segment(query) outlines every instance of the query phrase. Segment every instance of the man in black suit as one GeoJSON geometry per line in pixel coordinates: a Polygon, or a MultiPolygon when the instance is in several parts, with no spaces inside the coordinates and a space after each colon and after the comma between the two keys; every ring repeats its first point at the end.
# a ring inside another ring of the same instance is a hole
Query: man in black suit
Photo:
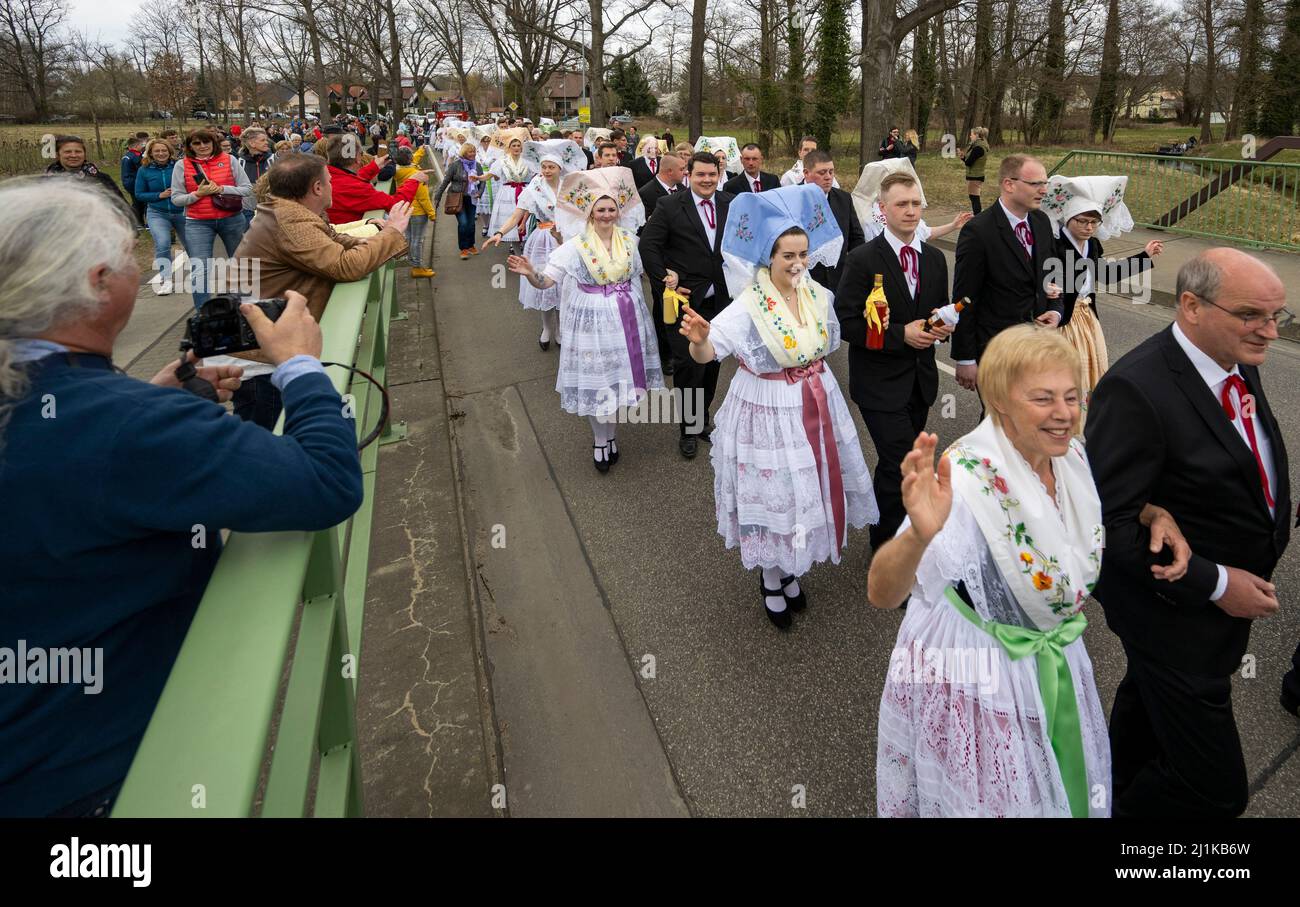
{"type": "MultiPolygon", "coordinates": [[[[639,190],[647,221],[651,219],[660,200],[676,193],[686,191],[681,184],[686,165],[677,154],[666,154],[660,159],[656,175],[639,190]]],[[[652,303],[652,316],[655,326],[663,374],[668,377],[675,373],[676,363],[672,350],[673,344],[673,328],[663,323],[663,283],[649,280],[652,303]]],[[[645,232],[643,226],[639,234],[645,232]]]]}
{"type": "Polygon", "coordinates": [[[634,156],[633,150],[629,148],[629,143],[626,134],[620,129],[616,128],[611,131],[609,139],[616,147],[618,156],[618,162],[614,166],[630,167],[634,156]]]}
{"type": "Polygon", "coordinates": [[[1087,451],[1102,503],[1106,543],[1095,597],[1102,603],[1110,628],[1122,639],[1129,670],[1117,690],[1110,723],[1114,787],[1111,800],[1115,816],[1225,818],[1240,815],[1247,805],[1247,775],[1231,704],[1231,675],[1241,667],[1253,620],[1275,614],[1280,608],[1270,577],[1289,539],[1291,507],[1287,457],[1283,439],[1264,392],[1259,369],[1278,334],[1275,316],[1286,318],[1284,286],[1269,267],[1241,251],[1216,247],[1185,263],[1178,273],[1176,322],[1132,349],[1103,376],[1091,399],[1086,427],[1087,451]],[[1170,583],[1153,578],[1149,535],[1137,517],[1147,501],[1171,512],[1194,555],[1183,578],[1170,583]]]}
{"type": "Polygon", "coordinates": [[[744,192],[769,191],[780,187],[780,178],[774,174],[762,172],[763,157],[761,149],[757,144],[750,143],[743,146],[740,154],[743,171],[726,182],[723,187],[724,191],[734,195],[744,192]]]}
{"type": "Polygon", "coordinates": [[[633,158],[629,166],[632,172],[635,185],[639,189],[654,180],[662,163],[662,159],[658,154],[658,149],[656,145],[654,157],[639,157],[633,158]]]}
{"type": "Polygon", "coordinates": [[[830,153],[815,148],[803,158],[805,183],[818,185],[826,192],[829,206],[840,228],[844,241],[839,260],[833,268],[818,264],[809,272],[812,278],[834,293],[839,284],[847,254],[862,245],[865,239],[861,224],[858,219],[849,193],[835,186],[835,165],[830,153]]]}
{"type": "Polygon", "coordinates": [[[977,363],[991,338],[1008,326],[1033,321],[1049,326],[1058,326],[1063,312],[1059,288],[1049,284],[1055,258],[1055,241],[1049,217],[1039,209],[1048,187],[1046,168],[1032,156],[1015,154],[1003,159],[999,172],[1000,200],[964,225],[957,244],[953,289],[954,298],[968,297],[973,305],[962,314],[953,336],[952,351],[958,383],[969,390],[977,388],[977,363]]]}
{"type": "Polygon", "coordinates": [[[893,537],[905,514],[901,493],[901,463],[925,427],[929,409],[937,395],[938,382],[934,345],[952,332],[950,327],[937,325],[931,333],[924,330],[925,319],[948,302],[948,271],[945,255],[935,247],[920,241],[915,234],[922,215],[921,191],[916,181],[906,173],[888,174],[880,184],[879,199],[886,223],[885,231],[846,256],[843,276],[835,297],[835,309],[845,343],[849,345],[849,386],[851,399],[858,404],[878,455],[873,485],[881,514],[879,523],[868,530],[873,551],[893,537]],[[885,332],[883,349],[867,350],[867,324],[864,314],[865,300],[873,288],[875,275],[883,275],[883,287],[889,307],[890,325],[885,332]]]}
{"type": "MultiPolygon", "coordinates": [[[[654,213],[641,232],[639,252],[650,282],[662,286],[671,269],[677,276],[677,288],[686,291],[692,308],[709,321],[730,302],[722,266],[721,245],[731,195],[717,189],[721,172],[717,159],[706,151],[693,154],[687,163],[690,189],[658,200],[654,213]]],[[[689,355],[687,339],[678,332],[681,315],[670,329],[672,349],[677,361],[673,387],[682,391],[684,407],[691,407],[695,417],[689,433],[685,417],[680,424],[679,450],[686,459],[696,456],[699,440],[709,441],[708,414],[716,389],[720,363],[697,364],[689,355]]]]}

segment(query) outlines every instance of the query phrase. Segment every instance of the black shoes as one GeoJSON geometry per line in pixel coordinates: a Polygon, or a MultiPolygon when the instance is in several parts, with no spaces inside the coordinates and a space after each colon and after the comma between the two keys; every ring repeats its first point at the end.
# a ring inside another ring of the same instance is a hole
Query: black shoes
{"type": "Polygon", "coordinates": [[[605,451],[605,459],[597,459],[593,458],[593,463],[597,471],[603,474],[608,473],[612,463],[609,457],[609,445],[593,445],[593,451],[605,451]]]}
{"type": "Polygon", "coordinates": [[[767,589],[760,573],[760,589],[763,596],[763,604],[765,613],[774,626],[781,630],[788,630],[792,624],[791,610],[788,603],[786,609],[778,612],[770,610],[767,606],[766,597],[784,594],[782,589],[772,590],[767,589]]]}
{"type": "Polygon", "coordinates": [[[549,340],[544,341],[539,339],[539,345],[542,351],[549,351],[550,344],[549,340]]]}
{"type": "Polygon", "coordinates": [[[1283,689],[1280,695],[1280,703],[1283,709],[1294,716],[1300,717],[1300,699],[1298,699],[1287,690],[1283,689]]]}
{"type": "Polygon", "coordinates": [[[661,369],[662,373],[665,377],[669,377],[673,375],[675,371],[674,361],[671,359],[661,361],[661,369]]]}
{"type": "Polygon", "coordinates": [[[608,444],[608,452],[607,456],[608,462],[611,466],[617,464],[619,457],[619,453],[615,439],[612,438],[608,444]]]}
{"type": "Polygon", "coordinates": [[[679,440],[679,450],[682,456],[687,459],[692,459],[698,454],[698,440],[696,436],[690,435],[682,435],[679,440]]]}
{"type": "Polygon", "coordinates": [[[793,576],[785,576],[781,578],[782,594],[784,595],[787,605],[787,610],[798,612],[803,611],[807,605],[806,597],[801,585],[798,596],[792,596],[785,590],[797,579],[793,576]]]}

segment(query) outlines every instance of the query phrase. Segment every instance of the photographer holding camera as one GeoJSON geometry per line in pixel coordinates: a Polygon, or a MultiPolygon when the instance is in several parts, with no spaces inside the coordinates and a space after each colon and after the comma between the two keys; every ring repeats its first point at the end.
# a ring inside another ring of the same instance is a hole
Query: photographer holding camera
{"type": "MultiPolygon", "coordinates": [[[[302,295],[290,291],[280,320],[272,322],[255,305],[241,307],[274,371],[287,410],[283,437],[228,416],[223,407],[179,389],[172,365],[146,383],[123,374],[112,362],[114,342],[132,315],[141,275],[133,254],[135,231],[127,212],[106,197],[67,186],[21,179],[0,183],[0,436],[0,504],[6,516],[0,529],[0,648],[29,652],[66,647],[103,654],[96,691],[50,677],[6,686],[0,698],[0,815],[93,815],[106,813],[128,769],[221,551],[221,532],[315,531],[335,525],[353,514],[364,496],[354,426],[319,361],[322,337],[302,295]],[[76,249],[78,265],[69,265],[69,248],[76,249]]],[[[239,386],[240,370],[230,366],[198,369],[224,400],[239,386]]]]}
{"type": "MultiPolygon", "coordinates": [[[[257,207],[257,215],[233,256],[243,264],[250,261],[255,267],[261,297],[280,297],[290,288],[305,295],[312,318],[319,320],[336,283],[360,280],[406,249],[410,205],[402,201],[392,206],[384,220],[375,222],[381,229],[376,235],[360,238],[337,233],[324,215],[333,203],[333,177],[323,158],[313,155],[291,155],[276,161],[266,175],[268,196],[257,207]]],[[[210,360],[244,367],[244,385],[234,396],[235,414],[268,429],[274,428],[281,407],[280,394],[270,380],[270,367],[252,359],[262,359],[256,352],[244,358],[210,360]]]]}

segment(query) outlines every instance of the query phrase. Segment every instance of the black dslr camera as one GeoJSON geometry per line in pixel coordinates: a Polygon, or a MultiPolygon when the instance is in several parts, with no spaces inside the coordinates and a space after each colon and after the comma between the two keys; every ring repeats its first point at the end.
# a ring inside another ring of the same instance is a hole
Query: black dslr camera
{"type": "Polygon", "coordinates": [[[209,356],[231,354],[258,348],[259,344],[253,331],[240,310],[240,304],[247,301],[258,305],[272,322],[278,320],[287,305],[285,297],[253,301],[230,293],[211,296],[188,321],[188,335],[189,343],[196,356],[201,359],[209,356]]]}

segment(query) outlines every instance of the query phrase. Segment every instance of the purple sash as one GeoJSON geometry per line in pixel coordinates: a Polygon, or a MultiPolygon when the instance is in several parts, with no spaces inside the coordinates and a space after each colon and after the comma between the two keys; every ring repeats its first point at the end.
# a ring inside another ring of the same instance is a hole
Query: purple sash
{"type": "Polygon", "coordinates": [[[616,296],[631,368],[634,388],[643,391],[647,388],[642,347],[637,327],[630,280],[622,282],[608,285],[578,284],[578,289],[584,293],[604,295],[608,299],[612,294],[616,296]]]}

